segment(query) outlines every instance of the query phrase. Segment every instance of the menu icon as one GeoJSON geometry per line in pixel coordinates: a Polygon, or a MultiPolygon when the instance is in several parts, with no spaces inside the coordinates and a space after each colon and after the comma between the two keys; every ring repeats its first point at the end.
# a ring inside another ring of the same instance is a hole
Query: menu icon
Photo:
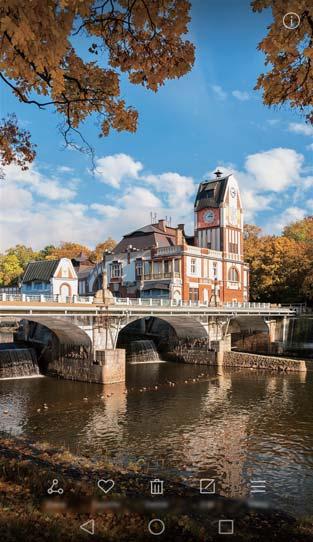
{"type": "Polygon", "coordinates": [[[260,493],[266,493],[266,481],[264,480],[251,480],[250,485],[250,492],[251,494],[260,493]]]}

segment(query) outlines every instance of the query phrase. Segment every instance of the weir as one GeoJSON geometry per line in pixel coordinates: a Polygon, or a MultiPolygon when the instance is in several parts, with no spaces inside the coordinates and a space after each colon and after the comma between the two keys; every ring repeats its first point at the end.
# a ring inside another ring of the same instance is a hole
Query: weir
{"type": "Polygon", "coordinates": [[[126,361],[131,364],[140,363],[144,363],[159,362],[160,358],[153,340],[137,340],[133,341],[130,341],[126,349],[126,361]]]}
{"type": "Polygon", "coordinates": [[[17,378],[34,376],[38,376],[40,373],[35,350],[31,348],[16,349],[0,350],[0,378],[17,378]]]}

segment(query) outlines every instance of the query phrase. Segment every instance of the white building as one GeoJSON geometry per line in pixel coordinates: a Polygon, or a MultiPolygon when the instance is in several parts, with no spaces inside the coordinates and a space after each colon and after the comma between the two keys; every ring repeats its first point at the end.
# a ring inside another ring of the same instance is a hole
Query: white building
{"type": "Polygon", "coordinates": [[[64,299],[76,296],[78,292],[78,278],[74,268],[70,259],[66,258],[62,258],[58,260],[43,260],[30,262],[27,266],[22,280],[21,293],[27,295],[59,296],[64,299]]]}

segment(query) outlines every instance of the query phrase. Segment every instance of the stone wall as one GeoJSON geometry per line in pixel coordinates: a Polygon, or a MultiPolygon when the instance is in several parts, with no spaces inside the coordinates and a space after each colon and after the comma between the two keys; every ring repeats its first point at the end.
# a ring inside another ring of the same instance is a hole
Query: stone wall
{"type": "Polygon", "coordinates": [[[306,372],[306,365],[305,361],[285,358],[260,355],[253,353],[233,352],[224,352],[223,363],[223,367],[240,367],[262,369],[287,372],[291,371],[306,372]]]}
{"type": "Polygon", "coordinates": [[[269,336],[268,332],[256,331],[252,332],[252,334],[250,330],[237,333],[232,333],[231,340],[233,348],[234,347],[247,352],[251,352],[256,353],[261,352],[266,354],[273,353],[271,350],[271,345],[269,340],[269,336]]]}
{"type": "Polygon", "coordinates": [[[47,374],[51,376],[55,376],[66,379],[95,383],[110,384],[125,381],[126,362],[125,357],[125,350],[121,349],[105,350],[96,352],[96,361],[64,358],[50,362],[48,369],[47,374]]]}
{"type": "Polygon", "coordinates": [[[161,357],[167,361],[172,361],[185,363],[190,364],[212,365],[217,365],[216,352],[209,350],[203,350],[195,348],[184,348],[178,347],[162,355],[161,357]]]}

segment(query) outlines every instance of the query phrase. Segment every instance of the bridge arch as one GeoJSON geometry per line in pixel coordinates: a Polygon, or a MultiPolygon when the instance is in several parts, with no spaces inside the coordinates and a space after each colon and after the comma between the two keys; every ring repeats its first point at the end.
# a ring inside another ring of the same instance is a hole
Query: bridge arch
{"type": "Polygon", "coordinates": [[[17,336],[18,341],[22,341],[36,350],[40,369],[44,372],[46,372],[50,363],[64,358],[73,359],[90,359],[92,352],[92,342],[88,334],[76,325],[65,319],[54,317],[36,317],[30,316],[20,321],[20,325],[17,336]]]}
{"type": "Polygon", "coordinates": [[[130,354],[130,347],[132,342],[146,340],[153,342],[159,354],[165,353],[172,348],[180,344],[191,345],[198,343],[208,343],[208,334],[205,328],[199,320],[194,317],[185,315],[177,316],[171,316],[163,315],[159,317],[153,316],[142,317],[129,323],[119,332],[117,340],[117,348],[126,348],[126,355],[130,354]]]}
{"type": "Polygon", "coordinates": [[[258,315],[251,315],[247,316],[235,316],[230,319],[227,324],[224,325],[224,335],[231,335],[231,347],[235,349],[244,350],[254,352],[269,352],[271,340],[271,325],[264,316],[258,315]]]}

